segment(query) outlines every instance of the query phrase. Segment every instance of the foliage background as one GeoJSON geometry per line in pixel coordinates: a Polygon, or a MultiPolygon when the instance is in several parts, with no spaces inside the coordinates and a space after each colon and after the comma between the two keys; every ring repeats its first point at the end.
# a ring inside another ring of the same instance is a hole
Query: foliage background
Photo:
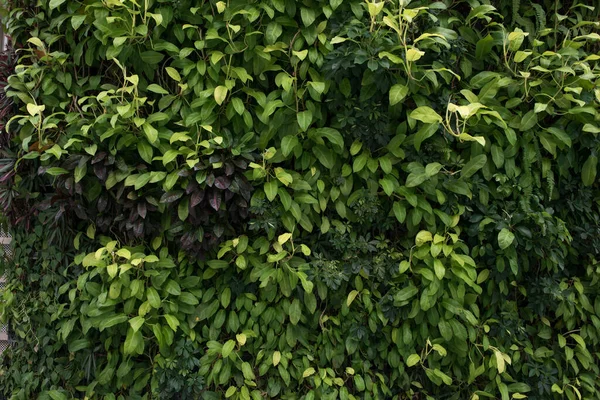
{"type": "Polygon", "coordinates": [[[0,308],[19,340],[2,358],[0,388],[12,399],[338,399],[503,399],[600,399],[600,288],[597,160],[599,147],[598,4],[581,1],[461,1],[257,0],[253,1],[15,0],[5,6],[18,58],[5,58],[6,97],[2,99],[1,204],[14,232],[15,258],[4,267],[9,279],[0,308]]]}

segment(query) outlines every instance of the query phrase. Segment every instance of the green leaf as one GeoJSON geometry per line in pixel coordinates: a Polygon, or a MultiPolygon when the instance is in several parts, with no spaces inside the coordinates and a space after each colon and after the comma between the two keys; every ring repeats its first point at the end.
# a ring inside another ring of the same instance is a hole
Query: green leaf
{"type": "Polygon", "coordinates": [[[279,363],[281,359],[281,353],[278,351],[274,351],[272,358],[272,360],[273,366],[277,366],[279,363]]]}
{"type": "Polygon", "coordinates": [[[306,110],[297,114],[297,120],[301,131],[304,132],[309,128],[313,118],[312,112],[310,110],[306,110]]]}
{"type": "Polygon", "coordinates": [[[294,135],[287,135],[289,136],[285,136],[282,140],[281,145],[282,154],[286,157],[290,154],[297,145],[299,145],[299,141],[297,137],[294,135]]]}
{"type": "Polygon", "coordinates": [[[412,354],[407,358],[406,363],[407,367],[411,367],[419,363],[421,359],[419,355],[417,354],[412,354]]]}
{"type": "Polygon", "coordinates": [[[443,120],[441,116],[434,110],[430,107],[426,106],[421,106],[411,112],[410,117],[416,120],[420,121],[424,123],[441,123],[443,120]]]}
{"type": "Polygon", "coordinates": [[[51,390],[47,392],[51,399],[54,400],[67,400],[67,396],[63,393],[57,390],[51,390]]]}
{"type": "Polygon", "coordinates": [[[354,159],[353,166],[353,171],[356,173],[360,172],[365,166],[366,165],[369,158],[367,154],[363,152],[363,153],[354,159]]]}
{"type": "Polygon", "coordinates": [[[213,269],[217,270],[221,269],[225,269],[229,267],[229,262],[224,260],[209,260],[207,263],[208,266],[213,269]]]}
{"type": "Polygon", "coordinates": [[[465,179],[470,177],[473,175],[485,165],[487,161],[487,157],[484,153],[474,157],[465,165],[461,171],[461,179],[465,179]]]}
{"type": "Polygon", "coordinates": [[[538,117],[536,113],[532,110],[528,112],[523,116],[523,117],[520,124],[520,130],[522,131],[526,131],[531,129],[536,125],[538,121],[538,117]]]}
{"type": "Polygon", "coordinates": [[[169,94],[169,92],[157,84],[150,84],[149,86],[148,84],[147,90],[158,94],[169,94]]]}
{"type": "Polygon", "coordinates": [[[144,318],[140,316],[137,316],[129,320],[129,323],[133,331],[136,332],[142,327],[145,322],[145,318],[144,318]]]}
{"type": "Polygon", "coordinates": [[[123,314],[119,314],[117,315],[113,315],[102,319],[99,324],[98,327],[100,331],[102,331],[107,328],[126,322],[129,318],[125,315],[123,314]]]}
{"type": "Polygon", "coordinates": [[[452,383],[452,378],[440,370],[438,369],[434,369],[434,374],[440,378],[441,378],[445,385],[451,385],[452,383]]]}
{"type": "Polygon", "coordinates": [[[169,280],[166,285],[165,288],[166,292],[172,295],[179,296],[181,293],[181,288],[179,284],[174,280],[169,280]]]}
{"type": "Polygon", "coordinates": [[[400,223],[404,223],[404,222],[406,218],[406,209],[404,205],[402,203],[398,202],[394,202],[393,207],[393,212],[397,219],[400,223]]]}
{"type": "Polygon", "coordinates": [[[569,147],[573,146],[572,145],[572,141],[571,138],[564,130],[557,127],[550,127],[546,129],[549,132],[556,138],[565,145],[569,147]]]}
{"type": "Polygon", "coordinates": [[[421,246],[426,243],[432,241],[433,239],[432,233],[428,231],[422,230],[416,236],[415,242],[416,246],[421,246]]]}
{"type": "Polygon", "coordinates": [[[439,123],[435,123],[431,124],[427,124],[423,125],[415,135],[414,140],[414,146],[417,151],[419,151],[421,146],[422,142],[434,135],[438,131],[439,127],[439,123]]]}
{"type": "Polygon", "coordinates": [[[232,352],[235,348],[236,342],[233,340],[228,340],[223,346],[221,353],[223,358],[227,358],[232,352]]]}
{"type": "Polygon", "coordinates": [[[394,296],[394,300],[397,302],[404,302],[408,300],[418,293],[418,289],[414,286],[411,285],[397,292],[394,296]]]}
{"type": "Polygon", "coordinates": [[[422,183],[429,179],[429,177],[426,173],[424,168],[422,171],[414,172],[410,173],[407,178],[406,183],[406,187],[416,187],[420,185],[422,183]]]}
{"type": "Polygon", "coordinates": [[[225,86],[217,86],[214,91],[214,96],[215,100],[218,105],[222,105],[227,96],[228,90],[225,86]]]}
{"type": "Polygon", "coordinates": [[[319,162],[328,169],[332,169],[335,163],[335,155],[327,148],[321,145],[317,145],[312,148],[313,155],[314,154],[319,162]]]}
{"type": "Polygon", "coordinates": [[[352,290],[348,295],[347,297],[346,304],[349,307],[358,295],[359,293],[360,292],[356,290],[352,290]]]}
{"type": "Polygon", "coordinates": [[[255,379],[256,377],[252,369],[251,365],[247,362],[243,362],[242,365],[242,372],[245,379],[251,381],[255,379]]]}
{"type": "Polygon", "coordinates": [[[425,56],[425,52],[420,50],[416,48],[411,48],[406,51],[406,60],[410,62],[419,61],[417,60],[421,59],[424,54],[425,56]]]}
{"type": "Polygon", "coordinates": [[[298,299],[294,299],[291,304],[289,308],[289,313],[290,321],[293,325],[297,325],[302,315],[300,302],[298,299]]]}
{"type": "Polygon", "coordinates": [[[505,361],[503,357],[501,352],[497,350],[495,350],[494,353],[496,361],[498,372],[499,373],[501,374],[505,372],[505,361]]]}
{"type": "Polygon", "coordinates": [[[74,353],[80,350],[87,348],[90,344],[89,340],[84,338],[85,339],[80,339],[74,340],[69,342],[68,348],[69,352],[74,353]]]}
{"type": "Polygon", "coordinates": [[[301,18],[304,25],[308,27],[309,26],[315,21],[316,17],[315,12],[313,8],[302,7],[301,10],[301,18]]]}
{"type": "Polygon", "coordinates": [[[151,164],[152,162],[153,153],[153,149],[152,147],[147,141],[143,140],[139,140],[137,144],[137,146],[138,152],[140,156],[146,163],[151,164]]]}
{"type": "Polygon", "coordinates": [[[130,328],[128,331],[124,344],[124,352],[126,355],[133,354],[137,353],[138,346],[143,343],[143,337],[140,331],[136,332],[130,328]]]}
{"type": "Polygon", "coordinates": [[[312,367],[310,367],[305,369],[302,375],[303,378],[306,378],[312,376],[316,372],[314,368],[312,367]]]}
{"type": "Polygon", "coordinates": [[[149,304],[154,308],[159,308],[161,305],[161,301],[160,296],[159,296],[157,291],[153,287],[149,287],[146,289],[146,293],[149,304]]]}
{"type": "Polygon", "coordinates": [[[67,174],[69,173],[69,171],[63,168],[57,167],[51,167],[46,170],[45,173],[49,175],[56,176],[67,174]]]}
{"type": "Polygon", "coordinates": [[[167,73],[171,78],[177,82],[179,82],[181,81],[181,77],[178,71],[175,69],[171,67],[166,67],[165,69],[167,73]]]}
{"type": "Polygon", "coordinates": [[[158,132],[151,124],[146,122],[142,126],[144,133],[145,133],[148,140],[151,144],[156,142],[158,138],[158,132]]]}
{"type": "Polygon", "coordinates": [[[177,331],[178,326],[180,325],[180,321],[174,316],[170,314],[165,314],[164,317],[168,324],[171,328],[173,331],[177,331]]]}
{"type": "Polygon", "coordinates": [[[63,4],[66,0],[50,0],[49,5],[49,6],[51,10],[56,8],[63,4]]]}
{"type": "Polygon", "coordinates": [[[499,233],[498,236],[498,241],[499,247],[503,250],[509,247],[514,241],[515,237],[513,233],[504,227],[499,233]]]}
{"type": "Polygon", "coordinates": [[[386,177],[384,178],[379,180],[379,183],[387,196],[392,196],[393,193],[396,185],[392,179],[386,177]]]}
{"type": "Polygon", "coordinates": [[[88,15],[75,15],[71,17],[71,24],[73,29],[76,30],[83,24],[87,16],[88,15]]]}
{"type": "Polygon", "coordinates": [[[267,199],[271,202],[274,200],[277,195],[278,185],[278,181],[274,179],[264,184],[264,189],[267,199]]]}
{"type": "Polygon", "coordinates": [[[189,199],[190,198],[186,197],[178,204],[178,216],[181,221],[185,221],[187,218],[189,214],[189,199]]]}
{"type": "Polygon", "coordinates": [[[595,181],[596,176],[597,172],[597,164],[598,160],[596,156],[590,155],[587,159],[582,168],[582,181],[585,186],[591,186],[595,181]]]}
{"type": "Polygon", "coordinates": [[[493,37],[489,34],[487,36],[479,40],[476,45],[476,50],[475,55],[478,60],[481,60],[488,56],[492,49],[492,47],[494,43],[493,37]]]}
{"type": "MultiPolygon", "coordinates": [[[[159,52],[150,50],[140,53],[140,57],[145,64],[152,65],[156,65],[160,63],[164,58],[164,54],[159,52]]],[[[163,90],[159,85],[155,84],[148,85],[148,90],[155,92],[156,93],[167,94],[169,93],[163,90]],[[150,88],[151,86],[160,88],[164,93],[158,92],[160,91],[155,91],[150,88]]]]}
{"type": "Polygon", "coordinates": [[[407,86],[400,84],[396,84],[391,87],[389,94],[389,102],[391,106],[397,104],[403,100],[409,92],[409,88],[407,86]]]}

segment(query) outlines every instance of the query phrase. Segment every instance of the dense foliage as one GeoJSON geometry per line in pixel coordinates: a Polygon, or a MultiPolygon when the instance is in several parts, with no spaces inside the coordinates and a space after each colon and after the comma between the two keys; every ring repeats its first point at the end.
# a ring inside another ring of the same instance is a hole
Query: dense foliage
{"type": "Polygon", "coordinates": [[[589,1],[403,0],[196,0],[36,0],[9,3],[8,31],[17,45],[18,64],[8,80],[6,96],[17,108],[1,135],[0,202],[15,237],[15,257],[4,269],[9,279],[0,307],[18,339],[0,364],[0,390],[13,399],[422,399],[600,399],[600,196],[596,173],[600,147],[599,12],[589,1]]]}

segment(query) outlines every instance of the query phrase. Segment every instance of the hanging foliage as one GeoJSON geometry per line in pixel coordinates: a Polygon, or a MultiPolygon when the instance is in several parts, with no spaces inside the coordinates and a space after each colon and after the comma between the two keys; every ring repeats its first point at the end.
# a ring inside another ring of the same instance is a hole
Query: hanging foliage
{"type": "Polygon", "coordinates": [[[15,259],[4,267],[9,283],[3,291],[0,312],[13,330],[18,342],[0,357],[0,390],[11,399],[243,399],[600,399],[600,220],[597,160],[600,147],[599,12],[587,2],[535,1],[192,0],[108,0],[104,1],[42,0],[9,4],[7,27],[19,50],[0,105],[15,103],[1,137],[0,202],[12,225],[15,259]]]}

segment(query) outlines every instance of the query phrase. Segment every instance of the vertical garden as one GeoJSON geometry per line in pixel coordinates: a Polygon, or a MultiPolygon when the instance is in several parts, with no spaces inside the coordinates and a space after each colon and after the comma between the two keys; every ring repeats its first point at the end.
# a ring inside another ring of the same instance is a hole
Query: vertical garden
{"type": "Polygon", "coordinates": [[[0,357],[0,393],[13,400],[328,399],[476,400],[481,399],[600,399],[600,185],[596,178],[600,139],[600,1],[575,0],[380,0],[3,0],[4,20],[15,49],[0,56],[0,205],[13,234],[14,257],[1,265],[9,283],[0,295],[0,316],[10,324],[15,344],[0,357]]]}

